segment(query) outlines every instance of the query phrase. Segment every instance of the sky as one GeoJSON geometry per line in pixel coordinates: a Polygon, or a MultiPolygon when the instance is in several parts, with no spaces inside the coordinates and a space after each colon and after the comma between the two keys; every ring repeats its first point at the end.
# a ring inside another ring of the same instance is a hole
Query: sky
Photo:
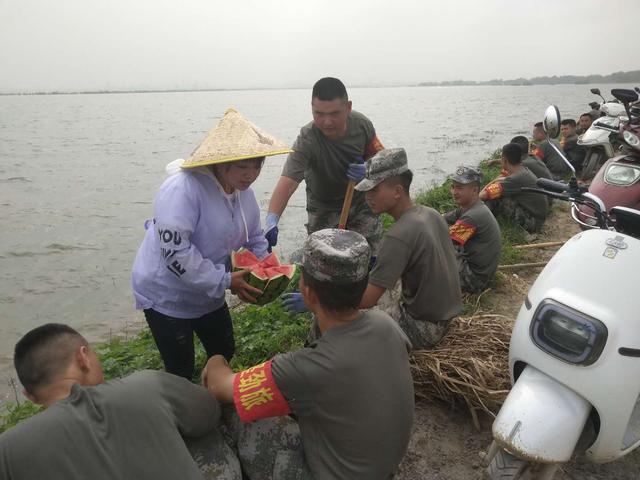
{"type": "Polygon", "coordinates": [[[640,16],[640,0],[537,0],[533,2],[510,0],[227,0],[0,0],[0,92],[66,91],[195,88],[249,88],[310,87],[320,76],[338,76],[348,85],[412,84],[424,81],[506,79],[550,75],[605,73],[640,69],[640,55],[632,49],[632,36],[640,16]]]}

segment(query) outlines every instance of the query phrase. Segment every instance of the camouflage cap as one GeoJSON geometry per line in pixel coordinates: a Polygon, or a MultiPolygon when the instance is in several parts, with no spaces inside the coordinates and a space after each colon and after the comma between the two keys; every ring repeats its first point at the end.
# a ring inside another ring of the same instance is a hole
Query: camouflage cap
{"type": "Polygon", "coordinates": [[[357,232],[347,230],[331,229],[323,229],[309,235],[303,247],[302,267],[305,273],[317,280],[341,283],[353,283],[365,278],[368,274],[370,259],[370,247],[365,238],[357,232]]]}
{"type": "Polygon", "coordinates": [[[362,191],[366,191],[370,190],[383,181],[389,178],[396,176],[409,170],[407,162],[407,156],[404,148],[395,148],[391,149],[383,149],[367,161],[365,174],[365,178],[355,186],[356,190],[362,191]]]}
{"type": "Polygon", "coordinates": [[[468,167],[464,166],[459,166],[456,170],[455,174],[450,177],[455,182],[460,184],[481,183],[483,176],[481,172],[473,168],[468,167]]]}

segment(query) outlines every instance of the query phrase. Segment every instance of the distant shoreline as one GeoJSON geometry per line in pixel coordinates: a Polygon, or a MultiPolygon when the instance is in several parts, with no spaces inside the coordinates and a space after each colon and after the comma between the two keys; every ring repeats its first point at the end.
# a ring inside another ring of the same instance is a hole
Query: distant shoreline
{"type": "MultiPolygon", "coordinates": [[[[193,89],[159,89],[123,90],[67,91],[35,92],[0,92],[0,96],[36,96],[59,95],[96,95],[121,94],[177,93],[223,92],[236,91],[259,91],[282,90],[306,90],[310,87],[307,86],[303,87],[266,87],[244,88],[215,88],[193,89]]],[[[636,83],[640,85],[640,79],[634,80],[614,81],[608,80],[589,82],[569,82],[547,83],[500,83],[465,81],[435,82],[427,82],[408,84],[374,85],[353,85],[348,88],[396,88],[419,87],[467,87],[490,86],[518,87],[541,86],[582,85],[613,84],[632,84],[636,83]]]]}

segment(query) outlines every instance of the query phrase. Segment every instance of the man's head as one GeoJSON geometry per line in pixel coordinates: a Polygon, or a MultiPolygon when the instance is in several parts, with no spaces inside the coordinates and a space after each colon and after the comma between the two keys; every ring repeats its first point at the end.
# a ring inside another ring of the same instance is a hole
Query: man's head
{"type": "Polygon", "coordinates": [[[466,208],[471,206],[478,200],[481,187],[482,173],[473,168],[462,166],[456,170],[455,174],[451,177],[452,181],[452,186],[451,190],[452,196],[456,204],[462,208],[466,208]]]}
{"type": "Polygon", "coordinates": [[[327,312],[342,313],[348,313],[357,310],[367,285],[371,251],[366,239],[361,235],[353,231],[333,229],[325,229],[313,233],[309,235],[303,247],[302,272],[299,288],[306,303],[314,313],[321,309],[327,312]]]}
{"type": "Polygon", "coordinates": [[[535,124],[534,125],[532,133],[533,139],[536,141],[542,141],[546,139],[546,135],[543,126],[543,122],[539,122],[535,124]]]}
{"type": "Polygon", "coordinates": [[[513,143],[509,143],[504,145],[502,149],[502,156],[501,158],[503,167],[508,169],[517,166],[521,165],[522,161],[522,151],[520,145],[513,143]]]}
{"type": "Polygon", "coordinates": [[[582,131],[586,131],[591,125],[593,121],[593,120],[592,116],[588,113],[584,113],[580,116],[579,121],[579,125],[582,131]]]}
{"type": "Polygon", "coordinates": [[[522,151],[522,159],[526,158],[529,154],[529,141],[527,137],[521,135],[519,136],[513,137],[510,142],[519,145],[522,151]]]}
{"type": "Polygon", "coordinates": [[[55,387],[56,383],[62,380],[74,380],[82,385],[96,385],[104,381],[101,365],[94,352],[90,349],[87,341],[76,331],[67,325],[50,323],[36,328],[30,331],[21,338],[15,346],[14,355],[14,364],[18,377],[24,388],[25,395],[34,402],[46,404],[47,390],[55,387]]]}
{"type": "Polygon", "coordinates": [[[408,168],[406,152],[403,148],[383,149],[367,161],[365,177],[360,183],[355,186],[356,190],[366,192],[366,200],[373,213],[377,214],[391,211],[400,201],[410,199],[410,187],[413,176],[412,172],[408,168]]]}
{"type": "Polygon", "coordinates": [[[347,127],[347,119],[352,108],[352,104],[349,100],[345,86],[339,79],[331,77],[326,77],[317,81],[314,86],[312,92],[312,113],[315,126],[330,140],[340,139],[346,135],[347,127]]]}
{"type": "Polygon", "coordinates": [[[567,138],[576,135],[576,128],[577,126],[575,120],[571,119],[565,119],[561,121],[560,130],[564,138],[567,138]]]}

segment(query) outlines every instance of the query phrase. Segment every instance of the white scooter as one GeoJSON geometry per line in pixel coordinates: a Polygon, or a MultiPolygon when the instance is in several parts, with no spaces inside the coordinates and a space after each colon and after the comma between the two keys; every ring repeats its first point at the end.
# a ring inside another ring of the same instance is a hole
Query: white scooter
{"type": "Polygon", "coordinates": [[[623,105],[615,101],[607,102],[601,95],[600,89],[592,88],[591,93],[598,95],[602,98],[603,103],[596,106],[603,116],[594,120],[588,130],[580,136],[577,143],[586,148],[586,153],[581,174],[581,180],[589,180],[594,177],[600,167],[610,158],[615,157],[616,143],[611,140],[617,138],[621,117],[627,115],[623,105]]]}
{"type": "MultiPolygon", "coordinates": [[[[616,217],[616,231],[610,230],[609,217],[601,201],[578,184],[574,176],[569,184],[538,179],[539,189],[530,189],[561,200],[591,204],[595,210],[601,229],[581,232],[566,242],[545,267],[530,290],[518,314],[510,342],[509,367],[513,386],[492,427],[494,441],[483,458],[490,479],[551,479],[561,464],[568,462],[575,452],[582,451],[588,460],[599,463],[610,462],[633,451],[640,443],[640,303],[636,279],[640,264],[640,211],[615,206],[611,213],[616,217]]],[[[555,137],[560,123],[559,111],[553,106],[547,109],[544,124],[548,136],[555,137]]]]}

